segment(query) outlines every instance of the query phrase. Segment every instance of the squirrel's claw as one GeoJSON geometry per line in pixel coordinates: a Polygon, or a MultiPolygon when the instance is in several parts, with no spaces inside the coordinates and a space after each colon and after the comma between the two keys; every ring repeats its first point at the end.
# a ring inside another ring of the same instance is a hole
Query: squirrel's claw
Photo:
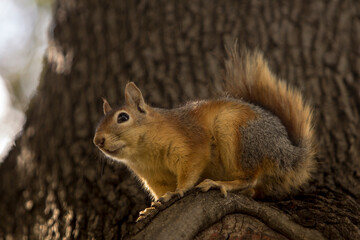
{"type": "Polygon", "coordinates": [[[155,210],[155,207],[151,206],[152,207],[147,208],[142,211],[139,212],[140,217],[141,216],[145,216],[148,215],[151,211],[155,210]]]}
{"type": "Polygon", "coordinates": [[[210,179],[206,179],[195,187],[198,188],[202,191],[206,192],[211,188],[219,188],[224,197],[227,197],[227,192],[230,191],[239,190],[242,194],[247,196],[252,197],[255,195],[255,191],[254,187],[256,184],[256,179],[252,181],[235,180],[231,181],[214,181],[210,179]]]}
{"type": "Polygon", "coordinates": [[[174,198],[180,198],[184,196],[184,190],[177,190],[174,192],[168,192],[158,199],[158,200],[151,203],[151,207],[145,209],[139,213],[139,217],[137,218],[136,222],[138,222],[150,217],[151,218],[154,216],[166,206],[163,204],[174,198]]]}
{"type": "Polygon", "coordinates": [[[224,197],[227,197],[227,190],[226,186],[223,185],[217,182],[210,179],[206,179],[195,187],[201,189],[201,191],[206,192],[211,188],[216,188],[220,189],[220,190],[224,197]]]}
{"type": "Polygon", "coordinates": [[[157,208],[160,207],[161,203],[162,202],[156,201],[155,201],[151,203],[151,207],[157,208]]]}
{"type": "Polygon", "coordinates": [[[158,209],[156,207],[152,206],[148,208],[147,208],[142,211],[139,212],[139,216],[136,221],[137,222],[144,220],[146,218],[156,215],[158,213],[158,209]]]}
{"type": "Polygon", "coordinates": [[[168,192],[161,197],[159,198],[157,202],[163,203],[167,202],[171,199],[175,197],[179,197],[180,198],[184,196],[184,191],[182,190],[177,190],[174,192],[168,192]]]}

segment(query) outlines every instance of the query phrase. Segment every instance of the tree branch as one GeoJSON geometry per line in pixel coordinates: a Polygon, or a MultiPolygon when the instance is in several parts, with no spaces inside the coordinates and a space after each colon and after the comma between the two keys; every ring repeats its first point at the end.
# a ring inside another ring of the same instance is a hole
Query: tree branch
{"type": "Polygon", "coordinates": [[[240,194],[230,193],[227,198],[222,197],[219,191],[212,190],[206,193],[202,193],[195,190],[183,198],[175,202],[170,206],[161,211],[155,216],[145,220],[148,224],[140,222],[136,225],[134,230],[130,239],[193,239],[198,233],[214,224],[227,215],[237,213],[241,213],[252,216],[260,220],[270,228],[282,234],[290,239],[325,239],[317,230],[305,228],[293,222],[289,216],[270,206],[265,203],[261,203],[240,194]]]}

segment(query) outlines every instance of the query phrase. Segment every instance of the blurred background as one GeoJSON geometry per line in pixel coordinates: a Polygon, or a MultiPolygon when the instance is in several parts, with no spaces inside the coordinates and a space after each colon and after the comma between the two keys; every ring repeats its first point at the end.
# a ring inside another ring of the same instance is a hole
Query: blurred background
{"type": "Polygon", "coordinates": [[[43,58],[47,45],[48,28],[51,20],[51,14],[52,0],[0,0],[0,162],[2,162],[7,153],[13,144],[16,134],[21,133],[22,126],[25,121],[25,112],[31,98],[35,93],[42,67],[43,58]]]}

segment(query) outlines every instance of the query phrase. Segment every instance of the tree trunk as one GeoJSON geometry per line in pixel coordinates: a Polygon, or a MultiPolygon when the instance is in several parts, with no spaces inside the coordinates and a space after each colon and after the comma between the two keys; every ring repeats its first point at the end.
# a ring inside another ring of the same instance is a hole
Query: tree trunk
{"type": "Polygon", "coordinates": [[[360,4],[356,1],[225,1],[202,0],[182,1],[155,0],[149,1],[120,0],[116,1],[85,0],[57,1],[55,5],[49,43],[39,87],[26,112],[27,120],[22,133],[16,140],[16,144],[0,167],[0,239],[117,239],[121,238],[144,239],[221,239],[246,237],[266,239],[360,239],[360,123],[359,119],[360,99],[360,4]],[[275,73],[300,88],[315,108],[318,138],[318,171],[303,192],[289,199],[273,202],[256,201],[232,192],[224,199],[216,189],[203,194],[193,190],[183,198],[170,201],[154,216],[134,225],[139,211],[150,205],[150,201],[134,176],[121,164],[107,161],[102,175],[102,156],[92,143],[95,128],[102,115],[102,97],[106,97],[111,104],[121,104],[125,85],[130,79],[139,86],[148,102],[157,107],[172,107],[191,99],[212,97],[219,91],[222,61],[225,55],[225,46],[231,46],[237,38],[239,45],[262,50],[275,73]]]}

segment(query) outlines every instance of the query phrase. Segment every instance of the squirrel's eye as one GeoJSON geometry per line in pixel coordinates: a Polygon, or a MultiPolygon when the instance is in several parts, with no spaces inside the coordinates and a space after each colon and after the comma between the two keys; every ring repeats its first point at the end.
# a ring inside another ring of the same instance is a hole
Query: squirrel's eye
{"type": "Polygon", "coordinates": [[[127,113],[123,112],[122,112],[118,115],[117,122],[120,123],[125,122],[129,119],[129,115],[127,113]]]}

